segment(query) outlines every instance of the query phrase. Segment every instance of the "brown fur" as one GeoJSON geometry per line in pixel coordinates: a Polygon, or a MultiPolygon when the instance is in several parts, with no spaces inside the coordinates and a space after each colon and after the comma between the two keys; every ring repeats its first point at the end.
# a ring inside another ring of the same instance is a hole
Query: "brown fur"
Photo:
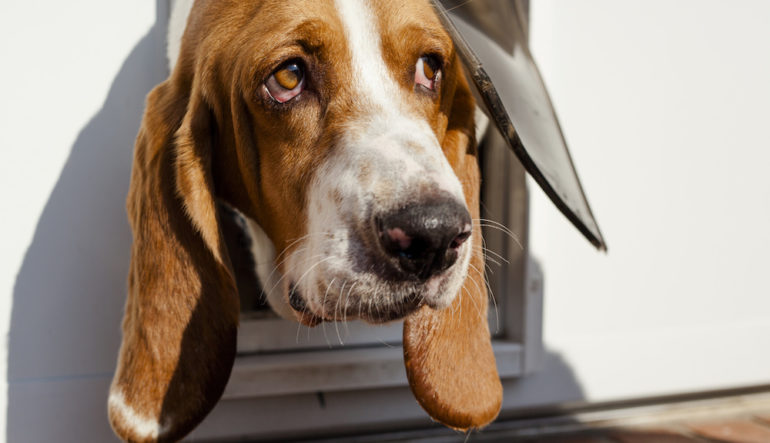
{"type": "MultiPolygon", "coordinates": [[[[290,2],[276,1],[198,0],[193,7],[175,72],[148,96],[146,113],[138,136],[127,206],[134,237],[121,349],[111,392],[121,394],[129,407],[141,417],[158,421],[164,429],[156,440],[171,441],[182,438],[204,418],[222,394],[234,360],[239,307],[236,286],[217,218],[215,200],[223,200],[260,224],[281,254],[291,245],[292,240],[304,235],[306,187],[314,169],[328,153],[359,104],[350,91],[352,74],[346,64],[347,46],[332,3],[325,1],[290,2]],[[283,59],[300,56],[310,65],[307,92],[289,107],[280,108],[271,103],[260,86],[283,59]]],[[[408,378],[419,403],[437,420],[458,430],[484,426],[495,418],[501,402],[501,390],[486,324],[487,295],[480,270],[484,265],[480,249],[475,247],[471,271],[452,307],[439,312],[425,307],[405,320],[404,347],[408,378]]],[[[379,14],[385,60],[392,72],[403,72],[403,78],[396,78],[431,125],[464,188],[466,202],[474,218],[478,218],[479,175],[473,136],[473,100],[450,40],[427,3],[376,1],[372,5],[379,14]],[[446,59],[438,95],[413,93],[414,60],[428,50],[446,59]]],[[[135,433],[119,409],[110,405],[110,421],[117,434],[130,442],[155,440],[135,433]]],[[[473,232],[474,245],[481,242],[478,225],[473,232]]]]}

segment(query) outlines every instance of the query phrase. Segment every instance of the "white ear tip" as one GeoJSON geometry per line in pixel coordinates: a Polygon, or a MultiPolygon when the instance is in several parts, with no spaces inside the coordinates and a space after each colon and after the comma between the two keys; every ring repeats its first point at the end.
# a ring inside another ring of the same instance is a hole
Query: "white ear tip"
{"type": "Polygon", "coordinates": [[[156,440],[168,430],[168,426],[161,426],[157,419],[144,416],[136,411],[126,403],[123,393],[116,389],[112,389],[109,396],[108,403],[111,420],[114,426],[118,427],[122,437],[143,440],[147,439],[156,440]]]}

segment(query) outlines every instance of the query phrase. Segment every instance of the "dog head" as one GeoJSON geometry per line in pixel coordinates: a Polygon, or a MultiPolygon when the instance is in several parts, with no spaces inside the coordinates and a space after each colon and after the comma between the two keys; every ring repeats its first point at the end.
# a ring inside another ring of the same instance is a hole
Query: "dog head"
{"type": "Polygon", "coordinates": [[[270,257],[273,266],[257,270],[272,308],[307,325],[353,318],[382,322],[405,317],[404,344],[407,374],[417,399],[435,419],[459,430],[482,426],[496,417],[502,393],[486,326],[486,296],[478,219],[479,178],[473,134],[473,100],[451,41],[428,2],[339,0],[309,1],[197,1],[191,13],[176,67],[168,80],[152,91],[137,141],[128,206],[134,239],[121,351],[109,399],[110,420],[118,435],[131,440],[180,439],[204,418],[221,395],[234,360],[239,298],[217,218],[217,200],[239,210],[250,222],[259,254],[270,257]]]}

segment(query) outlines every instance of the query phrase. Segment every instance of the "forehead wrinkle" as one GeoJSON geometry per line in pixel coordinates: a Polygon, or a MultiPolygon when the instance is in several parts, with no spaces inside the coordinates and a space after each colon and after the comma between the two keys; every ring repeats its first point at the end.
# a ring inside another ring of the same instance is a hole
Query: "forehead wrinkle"
{"type": "Polygon", "coordinates": [[[435,28],[418,23],[408,23],[390,34],[401,38],[389,39],[390,42],[401,40],[411,43],[412,46],[419,48],[425,53],[434,53],[441,56],[445,60],[451,57],[453,46],[451,39],[443,30],[436,30],[435,28]]]}
{"type": "MultiPolygon", "coordinates": [[[[255,3],[249,11],[242,11],[242,15],[250,17],[238,27],[241,31],[231,37],[232,43],[246,52],[246,59],[259,66],[263,65],[266,59],[274,60],[274,52],[290,46],[310,52],[323,51],[327,46],[331,46],[343,36],[340,23],[334,19],[335,11],[333,0],[294,0],[290,1],[280,0],[265,0],[258,2],[242,2],[245,3],[255,3]]],[[[231,29],[221,35],[234,34],[231,29]]],[[[224,26],[232,26],[225,22],[224,26]]]]}
{"type": "Polygon", "coordinates": [[[451,38],[439,21],[430,2],[422,0],[373,0],[373,7],[376,11],[376,16],[386,39],[391,42],[400,41],[410,46],[422,47],[426,50],[434,51],[445,58],[449,58],[454,46],[451,38]]]}
{"type": "Polygon", "coordinates": [[[282,31],[276,36],[277,38],[267,40],[273,43],[267,50],[273,50],[287,46],[299,46],[309,53],[314,53],[319,52],[328,44],[326,41],[329,35],[333,35],[334,30],[331,23],[317,19],[311,18],[297,24],[287,31],[282,31]]]}
{"type": "Polygon", "coordinates": [[[272,37],[259,39],[249,38],[253,42],[258,42],[258,45],[245,45],[246,51],[252,51],[252,62],[266,68],[271,68],[270,64],[280,61],[284,57],[294,55],[301,52],[310,55],[323,56],[337,39],[335,37],[339,35],[339,30],[331,23],[316,19],[310,19],[291,25],[291,29],[287,31],[280,25],[273,26],[265,32],[272,37]]]}
{"type": "Polygon", "coordinates": [[[286,32],[281,32],[272,48],[291,45],[297,45],[302,47],[309,52],[314,52],[320,49],[324,44],[323,37],[330,32],[330,27],[328,23],[317,19],[308,19],[294,26],[286,32]]]}

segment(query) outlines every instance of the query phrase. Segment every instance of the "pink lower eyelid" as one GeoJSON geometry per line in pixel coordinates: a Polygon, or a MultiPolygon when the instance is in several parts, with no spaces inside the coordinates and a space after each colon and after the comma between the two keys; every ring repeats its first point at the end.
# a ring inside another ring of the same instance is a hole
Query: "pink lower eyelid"
{"type": "Polygon", "coordinates": [[[274,98],[280,102],[283,103],[291,99],[296,96],[300,92],[293,90],[291,91],[282,91],[274,95],[274,98]]]}
{"type": "Polygon", "coordinates": [[[265,83],[265,88],[269,96],[279,103],[285,103],[300,94],[304,88],[304,79],[301,80],[299,85],[297,85],[293,90],[286,90],[280,87],[272,77],[265,83]]]}
{"type": "Polygon", "coordinates": [[[415,75],[414,80],[416,84],[419,84],[429,89],[434,89],[434,79],[428,79],[424,74],[424,68],[423,64],[424,62],[422,58],[419,58],[416,64],[415,71],[415,75]]]}
{"type": "Polygon", "coordinates": [[[429,89],[433,89],[434,85],[433,86],[433,81],[429,80],[425,81],[424,80],[422,81],[417,82],[429,89]]]}

